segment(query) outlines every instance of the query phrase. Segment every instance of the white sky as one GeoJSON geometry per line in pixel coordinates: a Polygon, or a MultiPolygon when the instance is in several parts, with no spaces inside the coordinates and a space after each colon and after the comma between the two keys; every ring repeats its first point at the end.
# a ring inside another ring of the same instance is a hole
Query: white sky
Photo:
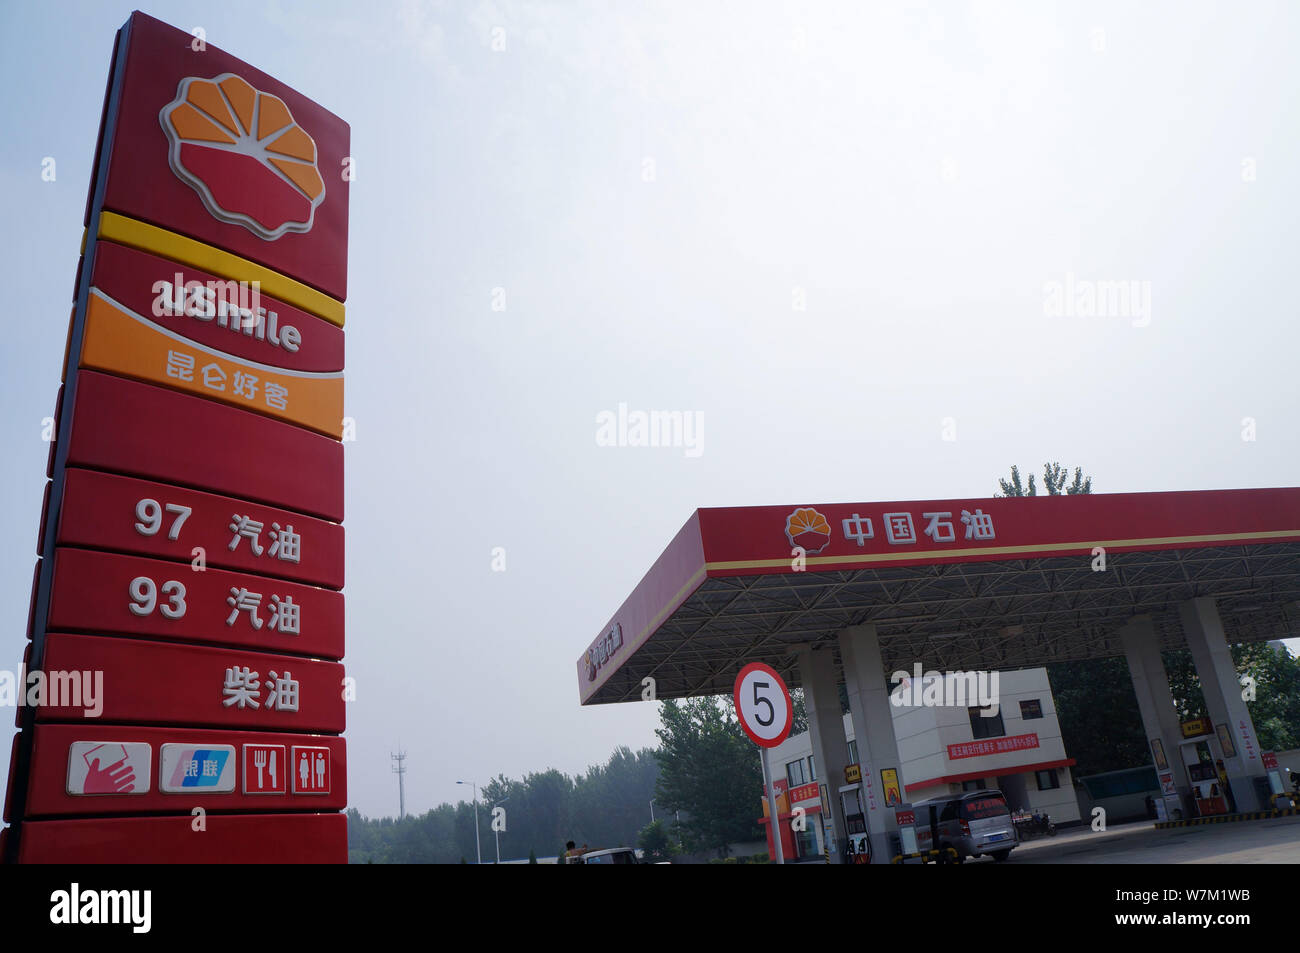
{"type": "MultiPolygon", "coordinates": [[[[145,9],[278,77],[351,122],[358,177],[352,187],[346,404],[359,438],[347,447],[348,667],[360,694],[347,715],[351,803],[369,815],[397,812],[390,750],[408,750],[407,806],[413,812],[466,795],[454,782],[556,767],[571,774],[606,758],[615,746],[653,744],[653,706],[578,707],[574,662],[695,507],[990,496],[1013,462],[1038,473],[1045,458],[1085,467],[1099,492],[1279,486],[1298,482],[1294,232],[1299,212],[1296,40],[1300,8],[1288,3],[672,3],[155,3],[145,9]],[[630,408],[703,414],[703,450],[597,447],[596,414],[630,408]],[[1048,317],[1043,286],[1065,280],[1150,282],[1150,317],[1048,317]],[[490,571],[494,546],[506,547],[507,572],[490,571]],[[940,439],[944,417],[955,418],[957,441],[940,439]],[[1242,418],[1256,420],[1257,440],[1242,441],[1242,418]],[[506,311],[491,310],[493,288],[505,288],[506,311]]],[[[13,93],[0,99],[0,214],[9,225],[0,264],[9,310],[0,347],[0,483],[14,540],[0,552],[0,668],[20,663],[47,447],[39,434],[56,394],[88,177],[114,32],[130,3],[0,5],[0,78],[13,93]],[[57,181],[41,182],[43,157],[56,157],[57,181]]]]}

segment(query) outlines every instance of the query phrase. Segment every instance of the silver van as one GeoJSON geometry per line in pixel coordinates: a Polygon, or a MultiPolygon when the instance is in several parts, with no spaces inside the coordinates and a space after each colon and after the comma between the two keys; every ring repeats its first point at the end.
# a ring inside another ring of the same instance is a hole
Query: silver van
{"type": "Polygon", "coordinates": [[[966,857],[990,855],[998,862],[1005,861],[1019,841],[1009,808],[1001,791],[992,788],[946,797],[936,798],[913,805],[919,850],[954,848],[957,853],[957,862],[962,863],[966,857]]]}

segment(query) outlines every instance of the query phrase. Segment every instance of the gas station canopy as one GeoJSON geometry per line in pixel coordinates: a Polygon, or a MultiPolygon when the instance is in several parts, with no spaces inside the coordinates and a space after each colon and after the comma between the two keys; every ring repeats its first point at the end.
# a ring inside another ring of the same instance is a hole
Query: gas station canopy
{"type": "Polygon", "coordinates": [[[876,625],[886,669],[910,671],[918,660],[928,669],[999,670],[1124,654],[1117,630],[1135,615],[1149,614],[1165,648],[1185,646],[1176,607],[1192,597],[1214,596],[1229,643],[1262,641],[1300,636],[1300,488],[1261,489],[697,509],[577,663],[581,704],[640,701],[648,677],[658,699],[730,693],[740,664],[765,661],[793,687],[800,684],[794,650],[821,643],[834,647],[842,629],[865,623],[876,625]]]}

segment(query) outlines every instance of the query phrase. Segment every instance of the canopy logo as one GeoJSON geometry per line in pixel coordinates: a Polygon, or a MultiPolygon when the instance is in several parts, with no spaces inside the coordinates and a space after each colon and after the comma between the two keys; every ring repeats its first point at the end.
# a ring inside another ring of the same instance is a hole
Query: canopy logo
{"type": "Polygon", "coordinates": [[[800,508],[791,513],[787,518],[785,532],[787,539],[792,547],[800,547],[808,554],[816,554],[826,547],[830,541],[831,529],[825,517],[813,508],[800,508]]]}
{"type": "Polygon", "coordinates": [[[621,624],[616,622],[610,628],[587,652],[586,659],[587,676],[589,681],[594,680],[600,668],[611,659],[623,643],[623,636],[621,624]]]}
{"type": "Polygon", "coordinates": [[[277,97],[257,90],[233,72],[210,78],[186,77],[179,83],[176,99],[161,110],[158,117],[170,144],[169,163],[175,174],[196,191],[209,213],[222,222],[241,225],[268,242],[290,232],[306,233],[312,228],[315,211],[325,197],[325,187],[316,165],[317,153],[315,142],[294,120],[286,104],[277,97]]]}

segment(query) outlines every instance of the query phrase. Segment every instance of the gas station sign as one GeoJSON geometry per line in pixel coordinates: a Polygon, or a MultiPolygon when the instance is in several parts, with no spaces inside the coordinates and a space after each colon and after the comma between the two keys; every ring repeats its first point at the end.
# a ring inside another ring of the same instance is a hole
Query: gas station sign
{"type": "Polygon", "coordinates": [[[214,569],[194,573],[186,564],[72,548],[60,548],[56,555],[48,624],[51,629],[145,636],[242,646],[335,659],[343,656],[344,620],[342,593],[278,579],[214,569]]]}
{"type": "Polygon", "coordinates": [[[48,698],[36,711],[38,722],[79,722],[92,717],[96,723],[151,724],[277,729],[284,731],[340,733],[344,730],[343,666],[337,663],[238,649],[219,649],[188,644],[49,632],[46,656],[49,671],[102,673],[103,689],[98,716],[89,716],[82,698],[48,698]]]}
{"type": "Polygon", "coordinates": [[[343,449],[339,441],[256,414],[209,400],[92,371],[81,371],[78,377],[67,441],[68,465],[145,477],[161,482],[197,486],[207,491],[305,512],[336,522],[343,520],[343,449]]]}
{"type": "Polygon", "coordinates": [[[309,374],[236,359],[215,349],[176,335],[92,288],[81,352],[81,366],[100,370],[202,396],[312,429],[328,436],[342,437],[343,373],[309,374]]]}
{"type": "Polygon", "coordinates": [[[177,796],[196,792],[205,795],[204,804],[213,809],[258,811],[290,809],[309,810],[342,810],[346,805],[346,757],[343,738],[319,735],[237,730],[118,726],[85,722],[78,724],[38,724],[36,756],[27,810],[30,817],[48,817],[176,811],[177,796]],[[332,790],[299,794],[289,787],[290,751],[295,747],[323,752],[332,790]],[[219,800],[205,797],[220,794],[219,800]]]}
{"type": "Polygon", "coordinates": [[[345,313],[350,132],[345,122],[263,72],[148,16],[135,12],[118,33],[90,195],[43,506],[24,669],[40,688],[21,702],[5,809],[4,860],[23,862],[346,862],[346,802],[343,477],[345,313]],[[216,810],[206,825],[190,825],[190,809],[216,810]]]}
{"type": "Polygon", "coordinates": [[[56,537],[57,545],[127,553],[162,559],[193,561],[199,549],[208,569],[219,568],[276,576],[333,589],[341,589],[344,579],[343,529],[340,525],[291,511],[249,503],[237,499],[98,471],[69,468],[66,472],[60,519],[56,537]]]}
{"type": "Polygon", "coordinates": [[[161,328],[239,359],[289,370],[313,373],[339,373],[344,367],[344,329],[309,312],[272,296],[266,287],[253,287],[251,281],[234,281],[114,242],[100,241],[90,287],[124,310],[147,317],[161,328]]]}
{"type": "Polygon", "coordinates": [[[257,263],[310,286],[339,301],[346,299],[348,202],[346,178],[350,132],[346,123],[280,82],[208,43],[202,52],[192,49],[193,36],[137,13],[129,20],[129,42],[119,65],[120,81],[114,148],[110,151],[102,207],[257,263]]]}

